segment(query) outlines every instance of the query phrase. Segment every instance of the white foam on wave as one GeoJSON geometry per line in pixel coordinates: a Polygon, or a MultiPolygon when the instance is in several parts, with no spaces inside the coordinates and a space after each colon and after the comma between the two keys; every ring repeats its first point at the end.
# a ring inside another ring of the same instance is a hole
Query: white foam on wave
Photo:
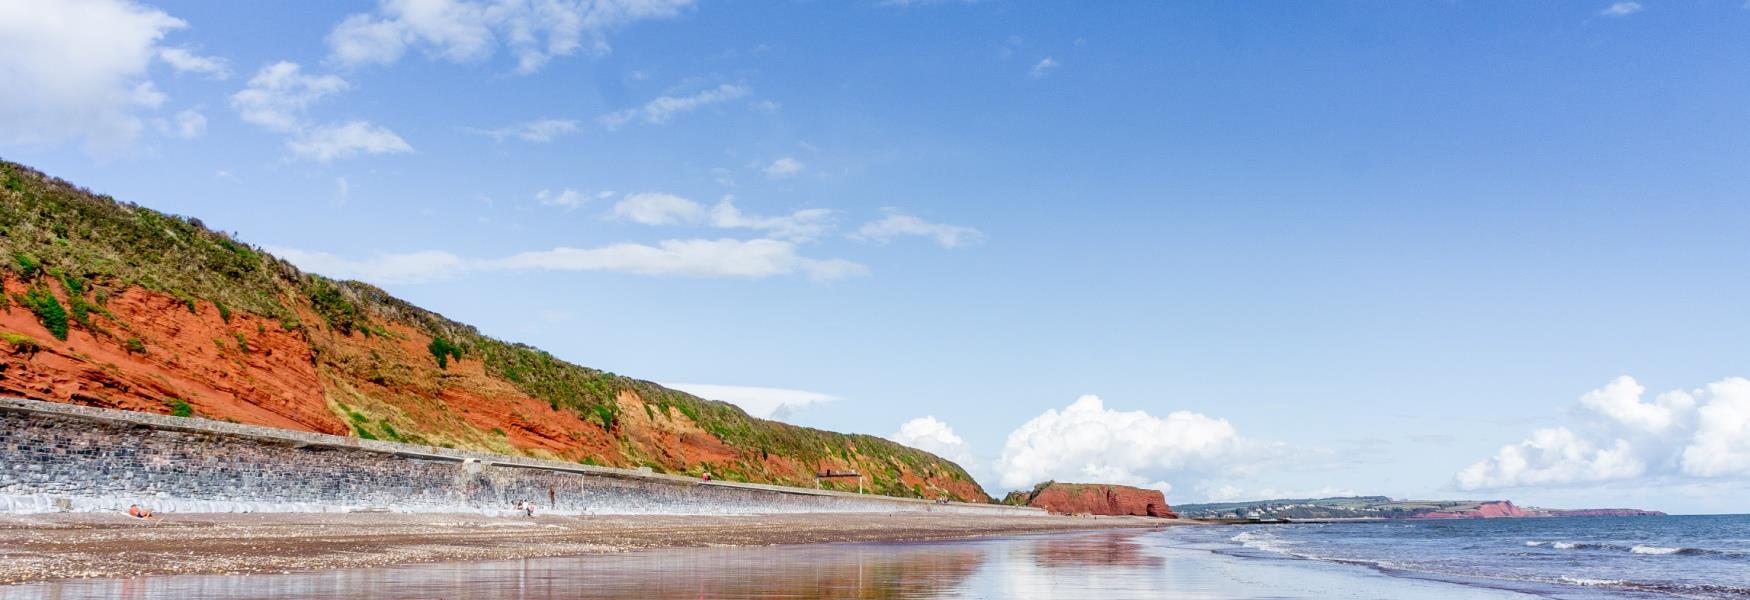
{"type": "Polygon", "coordinates": [[[1663,547],[1647,545],[1635,545],[1629,551],[1636,554],[1651,555],[1664,555],[1675,554],[1683,551],[1683,548],[1663,547]]]}
{"type": "Polygon", "coordinates": [[[1565,583],[1584,586],[1615,586],[1624,584],[1624,580],[1612,580],[1562,576],[1559,580],[1565,583]]]}
{"type": "Polygon", "coordinates": [[[1549,542],[1543,541],[1526,541],[1525,545],[1529,547],[1541,547],[1549,544],[1549,542]]]}
{"type": "Polygon", "coordinates": [[[1564,549],[1562,550],[1578,548],[1579,544],[1571,542],[1564,542],[1558,541],[1552,543],[1551,547],[1555,549],[1564,549]]]}

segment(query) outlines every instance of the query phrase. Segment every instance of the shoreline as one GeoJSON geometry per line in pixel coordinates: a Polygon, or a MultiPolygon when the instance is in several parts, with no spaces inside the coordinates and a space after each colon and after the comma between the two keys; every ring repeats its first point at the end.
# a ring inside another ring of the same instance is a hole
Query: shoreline
{"type": "Polygon", "coordinates": [[[183,574],[273,574],[301,571],[389,566],[402,564],[610,554],[659,548],[790,545],[840,542],[931,541],[1036,533],[1120,529],[1145,529],[1197,525],[1195,521],[1129,517],[994,516],[915,513],[809,513],[729,516],[647,515],[499,517],[452,513],[189,513],[168,515],[162,521],[141,521],[118,513],[54,513],[0,516],[0,586],[53,580],[183,574]]]}

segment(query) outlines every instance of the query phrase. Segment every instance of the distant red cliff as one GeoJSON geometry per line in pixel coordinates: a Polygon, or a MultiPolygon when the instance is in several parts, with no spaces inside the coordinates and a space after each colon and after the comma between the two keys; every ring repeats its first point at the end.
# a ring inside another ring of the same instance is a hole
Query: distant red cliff
{"type": "Polygon", "coordinates": [[[1142,516],[1164,518],[1178,518],[1159,491],[1118,485],[1100,484],[1077,484],[1048,482],[1035,488],[1031,493],[1017,492],[1011,495],[1008,502],[1041,508],[1054,513],[1077,514],[1142,516]]]}
{"type": "Polygon", "coordinates": [[[1603,508],[1599,509],[1556,509],[1522,508],[1515,505],[1510,501],[1492,501],[1478,503],[1475,507],[1462,510],[1434,511],[1417,514],[1412,518],[1435,519],[1515,518],[1534,517],[1606,517],[1629,516],[1665,516],[1664,512],[1636,509],[1603,508]]]}
{"type": "Polygon", "coordinates": [[[1510,501],[1479,502],[1475,507],[1466,510],[1446,511],[1434,511],[1418,514],[1414,518],[1445,519],[1484,518],[1513,518],[1539,516],[1535,513],[1521,508],[1515,505],[1510,501]]]}

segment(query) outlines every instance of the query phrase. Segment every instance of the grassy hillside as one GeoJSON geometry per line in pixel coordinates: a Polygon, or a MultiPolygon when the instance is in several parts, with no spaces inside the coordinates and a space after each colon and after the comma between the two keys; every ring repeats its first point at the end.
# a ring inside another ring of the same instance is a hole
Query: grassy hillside
{"type": "MultiPolygon", "coordinates": [[[[732,405],[700,398],[656,384],[566,362],[536,348],[495,339],[361,282],[332,280],[312,274],[190,218],[168,215],[96,194],[14,163],[0,161],[0,273],[6,292],[0,301],[9,328],[0,332],[0,341],[12,350],[0,375],[0,392],[58,401],[184,413],[402,441],[693,474],[709,470],[717,478],[813,486],[813,472],[828,468],[861,470],[866,488],[888,495],[986,500],[984,493],[957,464],[874,436],[840,434],[754,418],[732,405]]],[[[822,485],[855,490],[855,480],[822,485]]]]}

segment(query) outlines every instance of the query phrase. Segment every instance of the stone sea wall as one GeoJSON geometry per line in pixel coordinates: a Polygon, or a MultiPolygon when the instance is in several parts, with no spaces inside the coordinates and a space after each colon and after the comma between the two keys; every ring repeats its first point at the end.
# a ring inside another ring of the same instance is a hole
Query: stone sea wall
{"type": "Polygon", "coordinates": [[[938,502],[753,484],[697,480],[633,470],[607,468],[242,425],[216,421],[0,398],[0,513],[122,510],[134,502],[164,512],[336,512],[365,510],[508,513],[516,499],[533,501],[542,514],[731,514],[818,512],[936,512],[1043,516],[1044,511],[1008,506],[938,502]]]}

